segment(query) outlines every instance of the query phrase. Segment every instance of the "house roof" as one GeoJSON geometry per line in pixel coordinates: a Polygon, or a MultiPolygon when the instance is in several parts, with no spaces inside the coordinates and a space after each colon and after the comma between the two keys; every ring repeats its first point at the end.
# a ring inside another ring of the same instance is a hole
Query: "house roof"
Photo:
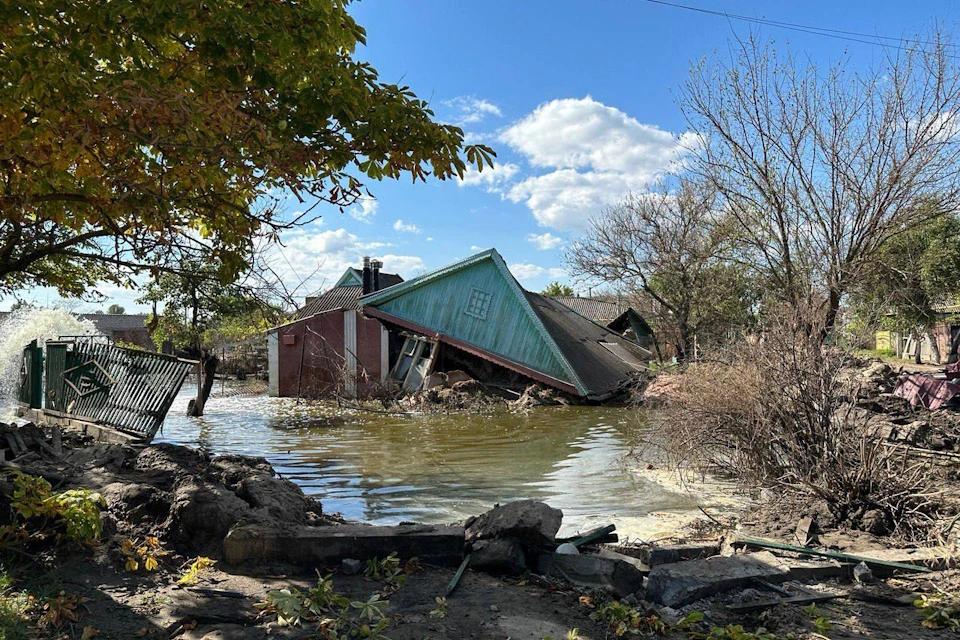
{"type": "Polygon", "coordinates": [[[332,310],[352,308],[356,306],[356,302],[362,295],[363,286],[335,286],[323,294],[311,299],[295,313],[292,319],[297,320],[309,317],[332,310]]]}
{"type": "MultiPolygon", "coordinates": [[[[362,270],[355,268],[349,267],[333,287],[348,286],[362,286],[362,270]]],[[[379,274],[381,289],[383,289],[403,282],[403,278],[397,274],[386,273],[381,271],[379,274]]]]}
{"type": "Polygon", "coordinates": [[[620,337],[608,329],[594,322],[554,299],[536,293],[525,291],[526,297],[567,360],[571,364],[590,395],[601,395],[617,389],[636,372],[645,368],[650,353],[637,345],[620,337]]]}
{"type": "Polygon", "coordinates": [[[605,325],[620,316],[623,310],[620,304],[596,298],[575,296],[551,296],[552,299],[557,301],[580,314],[594,321],[605,325]]]}
{"type": "MultiPolygon", "coordinates": [[[[562,365],[569,383],[583,396],[601,396],[619,387],[639,368],[644,368],[643,360],[650,355],[646,350],[621,338],[612,331],[556,301],[524,290],[510,272],[499,253],[494,249],[489,249],[393,287],[364,296],[358,301],[359,307],[376,307],[483,261],[491,261],[500,271],[506,284],[549,349],[562,365]]],[[[509,358],[507,345],[514,326],[502,326],[504,349],[500,350],[500,355],[509,358]]]]}
{"type": "Polygon", "coordinates": [[[621,334],[631,327],[631,319],[638,326],[648,335],[653,335],[653,329],[643,317],[632,308],[628,308],[616,318],[606,324],[607,327],[616,332],[621,334]]]}

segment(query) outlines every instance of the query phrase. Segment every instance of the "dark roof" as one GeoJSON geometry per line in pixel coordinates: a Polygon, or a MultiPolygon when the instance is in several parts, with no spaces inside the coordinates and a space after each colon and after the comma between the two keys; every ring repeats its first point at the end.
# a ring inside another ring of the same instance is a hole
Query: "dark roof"
{"type": "Polygon", "coordinates": [[[646,335],[653,335],[652,328],[643,317],[632,308],[628,308],[619,316],[605,325],[612,330],[621,334],[629,328],[631,328],[631,320],[644,331],[646,335]]]}
{"type": "Polygon", "coordinates": [[[601,324],[606,324],[621,315],[622,310],[621,306],[616,303],[601,299],[576,296],[551,296],[551,298],[574,310],[581,315],[601,324]]]}
{"type": "Polygon", "coordinates": [[[608,329],[592,321],[552,298],[526,291],[525,295],[546,329],[580,380],[590,396],[601,396],[619,388],[638,371],[645,368],[650,355],[645,349],[620,337],[608,329]]]}
{"type": "MultiPolygon", "coordinates": [[[[404,281],[402,277],[397,274],[386,273],[381,271],[379,274],[381,290],[404,281]]],[[[347,279],[348,272],[352,272],[355,277],[362,283],[362,270],[348,266],[348,269],[338,282],[338,286],[347,279]]]]}
{"type": "Polygon", "coordinates": [[[82,314],[82,318],[91,321],[101,333],[108,334],[119,331],[126,331],[145,330],[146,322],[148,318],[148,314],[82,314]]]}
{"type": "Polygon", "coordinates": [[[352,308],[356,306],[356,301],[362,294],[363,286],[336,286],[323,294],[312,299],[294,314],[293,319],[297,320],[333,310],[352,308]]]}

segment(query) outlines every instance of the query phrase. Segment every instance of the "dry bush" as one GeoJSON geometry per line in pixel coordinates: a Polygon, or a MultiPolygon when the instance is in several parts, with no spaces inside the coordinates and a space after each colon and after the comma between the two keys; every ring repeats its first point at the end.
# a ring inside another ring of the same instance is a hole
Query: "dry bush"
{"type": "Polygon", "coordinates": [[[729,350],[723,360],[691,365],[674,383],[664,413],[663,433],[672,456],[695,468],[726,472],[751,485],[804,493],[822,499],[839,522],[856,528],[864,527],[864,514],[878,510],[883,514],[887,529],[914,538],[926,536],[939,518],[933,490],[933,473],[928,462],[916,462],[903,452],[886,446],[878,431],[879,424],[855,406],[856,376],[850,375],[851,357],[841,349],[822,345],[810,325],[781,323],[758,338],[747,340],[729,350]]]}

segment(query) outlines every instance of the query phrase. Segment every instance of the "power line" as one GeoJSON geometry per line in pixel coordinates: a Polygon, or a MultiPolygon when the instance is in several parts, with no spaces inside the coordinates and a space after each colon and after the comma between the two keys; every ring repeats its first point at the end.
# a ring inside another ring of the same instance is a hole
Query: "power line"
{"type": "Polygon", "coordinates": [[[895,48],[899,50],[911,50],[904,46],[920,45],[958,47],[958,45],[947,43],[910,39],[851,31],[755,17],[699,7],[661,0],[642,0],[649,3],[734,20],[738,20],[754,24],[779,28],[869,45],[895,48]]]}

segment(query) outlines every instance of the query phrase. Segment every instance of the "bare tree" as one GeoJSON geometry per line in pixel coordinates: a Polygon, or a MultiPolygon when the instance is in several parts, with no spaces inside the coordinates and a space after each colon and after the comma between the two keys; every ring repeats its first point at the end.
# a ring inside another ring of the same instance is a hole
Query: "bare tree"
{"type": "Polygon", "coordinates": [[[630,196],[618,204],[608,208],[592,220],[585,236],[571,246],[566,258],[574,274],[617,284],[636,294],[650,298],[661,310],[661,329],[674,334],[678,356],[682,359],[693,356],[695,335],[705,322],[715,320],[718,301],[735,288],[727,287],[729,278],[734,275],[722,259],[724,243],[715,207],[716,192],[709,186],[683,181],[674,194],[663,187],[651,193],[630,196]]]}
{"type": "Polygon", "coordinates": [[[923,220],[923,210],[953,210],[960,202],[960,79],[955,52],[937,31],[932,37],[890,53],[878,68],[864,72],[852,70],[846,61],[823,71],[807,60],[778,56],[772,45],[760,46],[753,38],[737,42],[727,62],[696,64],[682,94],[683,109],[692,127],[702,136],[702,146],[695,155],[694,170],[714,185],[727,212],[735,219],[747,260],[771,283],[769,288],[796,308],[813,307],[821,317],[822,336],[833,330],[842,301],[889,238],[923,220]]]}

